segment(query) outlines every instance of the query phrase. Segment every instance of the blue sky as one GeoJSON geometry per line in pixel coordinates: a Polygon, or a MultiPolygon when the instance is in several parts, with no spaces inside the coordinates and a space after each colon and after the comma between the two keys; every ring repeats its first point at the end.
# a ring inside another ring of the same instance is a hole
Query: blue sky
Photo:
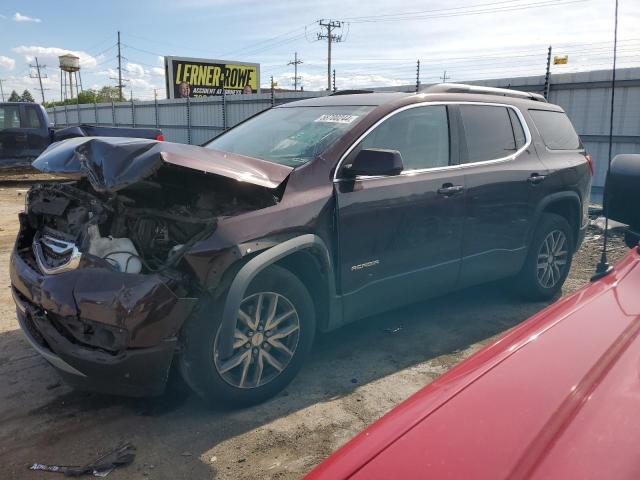
{"type": "MultiPolygon", "coordinates": [[[[364,2],[341,0],[298,1],[208,0],[169,1],[165,0],[109,1],[97,2],[25,0],[0,3],[0,73],[5,92],[29,88],[35,96],[38,80],[28,78],[35,55],[46,66],[45,97],[56,100],[60,94],[57,56],[70,51],[80,56],[84,88],[116,84],[109,77],[116,75],[116,31],[121,31],[128,89],[137,98],[152,99],[154,87],[164,97],[164,78],[161,55],[175,55],[247,61],[261,63],[262,83],[266,87],[272,74],[282,87],[290,87],[294,69],[287,65],[296,51],[304,62],[298,70],[306,90],[326,88],[326,41],[316,42],[317,19],[328,18],[345,21],[341,31],[344,41],[334,45],[333,57],[339,89],[415,83],[415,60],[422,61],[421,81],[434,84],[447,70],[448,82],[544,73],[547,45],[554,45],[554,54],[569,54],[569,65],[553,67],[556,72],[607,68],[610,63],[614,0],[453,0],[409,1],[371,0],[364,2]]],[[[640,66],[640,1],[620,0],[619,66],[640,66]]]]}

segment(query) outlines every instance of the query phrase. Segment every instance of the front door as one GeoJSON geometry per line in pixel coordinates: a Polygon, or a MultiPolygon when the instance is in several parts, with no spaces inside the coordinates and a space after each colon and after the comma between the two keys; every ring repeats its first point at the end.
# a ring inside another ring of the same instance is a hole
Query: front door
{"type": "Polygon", "coordinates": [[[461,238],[464,209],[464,175],[455,167],[451,167],[452,157],[457,155],[457,148],[449,148],[456,133],[449,128],[448,107],[440,105],[414,107],[399,111],[381,123],[362,140],[344,161],[347,166],[361,148],[380,148],[400,151],[405,169],[399,176],[340,178],[340,170],[336,183],[340,268],[340,285],[344,297],[345,319],[352,320],[445,292],[455,286],[458,276],[461,253],[461,238]]]}

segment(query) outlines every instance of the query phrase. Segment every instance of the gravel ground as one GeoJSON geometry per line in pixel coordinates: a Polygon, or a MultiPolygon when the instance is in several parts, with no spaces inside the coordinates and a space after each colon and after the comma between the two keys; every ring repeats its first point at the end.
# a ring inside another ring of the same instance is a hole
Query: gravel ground
{"type": "MultiPolygon", "coordinates": [[[[522,303],[498,285],[476,287],[359,322],[318,338],[309,362],[287,390],[264,405],[237,411],[208,410],[195,396],[168,395],[158,399],[129,399],[73,391],[61,383],[55,371],[29,347],[19,330],[9,289],[8,260],[17,228],[17,214],[23,207],[27,183],[0,184],[0,287],[0,425],[0,477],[15,479],[43,479],[52,474],[28,471],[27,466],[35,462],[62,465],[83,465],[126,440],[137,446],[137,458],[131,466],[112,472],[109,479],[297,479],[345,442],[403,400],[500,334],[545,307],[547,303],[522,303]]],[[[599,258],[600,232],[593,228],[576,256],[563,293],[568,293],[587,283],[599,258]]],[[[611,261],[619,259],[626,250],[619,235],[612,235],[611,261]]]]}

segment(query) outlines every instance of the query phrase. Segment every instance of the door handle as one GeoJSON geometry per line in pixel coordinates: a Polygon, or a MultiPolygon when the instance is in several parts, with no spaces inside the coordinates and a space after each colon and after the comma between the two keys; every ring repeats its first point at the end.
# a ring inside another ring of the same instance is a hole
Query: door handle
{"type": "Polygon", "coordinates": [[[438,194],[446,197],[454,195],[463,191],[464,187],[460,185],[454,185],[450,183],[445,183],[437,191],[438,194]]]}
{"type": "Polygon", "coordinates": [[[536,173],[532,173],[530,177],[527,178],[527,181],[531,184],[536,185],[541,183],[545,180],[546,176],[547,175],[540,175],[536,173]]]}

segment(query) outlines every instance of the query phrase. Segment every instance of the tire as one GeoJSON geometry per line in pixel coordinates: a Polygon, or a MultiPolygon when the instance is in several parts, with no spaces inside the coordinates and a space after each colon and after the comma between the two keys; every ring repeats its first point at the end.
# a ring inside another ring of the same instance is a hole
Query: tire
{"type": "Polygon", "coordinates": [[[547,300],[558,294],[570,270],[575,242],[572,230],[566,219],[559,215],[551,213],[543,213],[534,233],[523,268],[516,277],[515,288],[520,295],[531,300],[547,300]],[[549,249],[554,253],[551,263],[547,262],[549,249]]]}
{"type": "Polygon", "coordinates": [[[239,407],[260,403],[277,394],[291,382],[301,367],[311,348],[315,332],[315,311],[312,298],[303,283],[291,272],[281,267],[273,265],[268,267],[251,282],[245,294],[236,323],[234,350],[229,359],[221,359],[218,354],[219,333],[221,324],[222,302],[203,301],[199,309],[184,328],[182,334],[183,350],[179,358],[181,372],[186,381],[195,392],[212,405],[239,407]],[[256,309],[261,311],[258,319],[255,313],[256,309]],[[240,358],[240,363],[231,367],[240,358]]]}

